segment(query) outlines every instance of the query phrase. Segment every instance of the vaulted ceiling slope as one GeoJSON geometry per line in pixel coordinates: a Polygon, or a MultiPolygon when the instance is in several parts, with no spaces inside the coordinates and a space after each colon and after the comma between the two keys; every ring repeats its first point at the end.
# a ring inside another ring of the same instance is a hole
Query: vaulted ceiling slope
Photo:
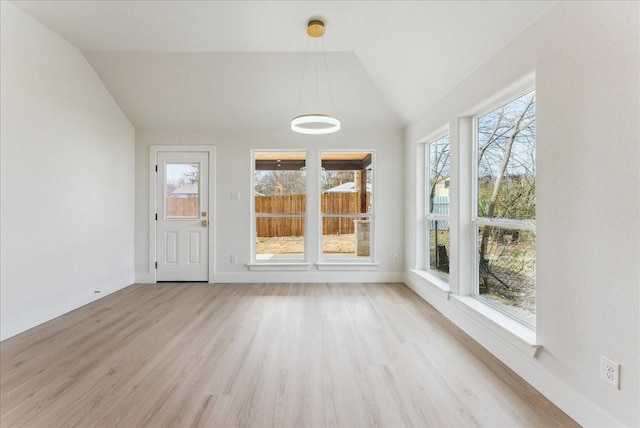
{"type": "Polygon", "coordinates": [[[46,1],[14,1],[19,7],[82,51],[123,110],[137,129],[281,129],[288,126],[290,118],[300,112],[308,98],[303,90],[302,77],[311,73],[308,65],[304,74],[305,52],[316,52],[305,32],[307,20],[315,17],[325,19],[327,32],[322,40],[327,56],[329,91],[312,101],[341,117],[345,129],[395,129],[415,119],[494,53],[553,6],[557,2],[541,1],[128,1],[46,1]]]}

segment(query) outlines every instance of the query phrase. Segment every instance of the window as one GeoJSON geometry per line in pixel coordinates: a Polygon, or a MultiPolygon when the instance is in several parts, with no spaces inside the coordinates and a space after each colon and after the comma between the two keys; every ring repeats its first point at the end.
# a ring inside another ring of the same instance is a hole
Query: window
{"type": "Polygon", "coordinates": [[[306,152],[273,152],[261,151],[254,153],[254,207],[255,229],[255,261],[305,260],[305,253],[306,190],[307,186],[306,163],[306,152]]]}
{"type": "Polygon", "coordinates": [[[475,118],[474,211],[473,219],[476,253],[476,284],[474,296],[535,329],[536,263],[535,191],[536,187],[536,168],[535,91],[531,91],[488,113],[475,118]]]}
{"type": "Polygon", "coordinates": [[[165,167],[165,218],[170,219],[189,219],[200,218],[199,191],[199,185],[200,165],[195,163],[182,163],[166,162],[165,167]]]}
{"type": "Polygon", "coordinates": [[[426,251],[427,258],[426,262],[427,270],[447,281],[449,272],[450,237],[449,228],[449,206],[450,162],[449,150],[450,144],[449,134],[427,145],[425,154],[426,162],[425,210],[426,251]]]}
{"type": "Polygon", "coordinates": [[[373,252],[372,202],[373,198],[373,152],[322,152],[321,157],[321,199],[320,203],[322,222],[322,258],[329,259],[372,260],[373,252]]]}

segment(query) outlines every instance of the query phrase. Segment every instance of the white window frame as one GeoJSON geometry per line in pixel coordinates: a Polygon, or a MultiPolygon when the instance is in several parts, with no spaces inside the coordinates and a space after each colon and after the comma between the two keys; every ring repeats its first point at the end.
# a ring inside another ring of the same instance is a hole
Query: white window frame
{"type": "MultiPolygon", "coordinates": [[[[431,213],[430,198],[428,194],[431,182],[431,147],[445,138],[448,138],[449,150],[449,183],[452,179],[451,166],[451,137],[448,131],[439,133],[437,137],[431,139],[425,144],[424,157],[424,196],[424,249],[425,259],[424,261],[425,271],[434,276],[449,284],[449,276],[440,271],[431,269],[431,264],[430,260],[431,256],[429,222],[432,221],[445,221],[451,225],[450,215],[443,215],[431,213]]],[[[449,203],[451,204],[451,197],[449,203]]]]}
{"type": "Polygon", "coordinates": [[[491,226],[500,228],[515,229],[536,232],[536,220],[519,220],[511,219],[478,217],[478,210],[478,123],[479,119],[488,114],[537,89],[530,77],[524,81],[530,82],[526,87],[521,87],[516,91],[507,92],[506,96],[502,93],[500,97],[493,100],[482,109],[472,116],[472,128],[471,193],[471,235],[470,240],[473,252],[472,263],[472,274],[470,296],[485,305],[503,314],[519,323],[525,327],[534,331],[536,326],[511,311],[506,307],[481,296],[479,292],[479,252],[478,231],[481,226],[491,226]]]}
{"type": "Polygon", "coordinates": [[[333,266],[334,268],[343,265],[351,265],[356,267],[364,265],[377,266],[375,263],[375,207],[376,165],[375,167],[376,157],[375,150],[357,149],[321,149],[318,154],[319,167],[318,172],[318,214],[319,222],[318,229],[319,253],[319,262],[317,265],[320,270],[325,270],[333,266]],[[322,172],[322,155],[325,153],[366,153],[371,155],[372,189],[371,192],[372,196],[370,204],[370,212],[366,213],[330,214],[326,214],[322,212],[322,206],[321,202],[322,194],[320,175],[322,172]],[[370,253],[369,257],[358,257],[338,258],[324,255],[323,246],[323,231],[322,226],[324,218],[354,218],[356,217],[370,220],[370,253]]]}
{"type": "Polygon", "coordinates": [[[252,217],[251,226],[251,262],[247,265],[251,271],[266,270],[308,270],[310,266],[308,261],[309,247],[309,221],[308,217],[309,209],[309,176],[308,169],[305,178],[305,193],[307,196],[304,214],[280,214],[256,213],[255,208],[255,160],[256,153],[305,153],[305,165],[308,165],[309,159],[309,151],[305,149],[255,149],[251,151],[251,213],[252,217]],[[294,258],[285,258],[274,260],[258,260],[256,252],[256,230],[258,218],[287,218],[285,217],[302,218],[304,222],[304,238],[303,255],[302,259],[294,258]]]}

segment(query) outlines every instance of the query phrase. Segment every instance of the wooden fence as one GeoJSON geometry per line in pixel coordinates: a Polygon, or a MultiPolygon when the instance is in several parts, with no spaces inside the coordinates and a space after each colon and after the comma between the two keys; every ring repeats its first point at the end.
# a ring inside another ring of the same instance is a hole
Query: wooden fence
{"type": "MultiPolygon", "coordinates": [[[[276,195],[272,196],[255,196],[255,213],[277,214],[281,213],[292,214],[304,214],[306,206],[306,195],[276,195]]],[[[292,217],[269,218],[259,217],[256,220],[256,231],[258,237],[271,237],[304,236],[304,219],[292,217]]],[[[358,193],[336,193],[334,194],[322,194],[321,203],[321,213],[326,214],[359,214],[360,202],[358,193]]],[[[323,234],[354,234],[353,216],[346,218],[323,218],[323,234]]],[[[367,207],[370,202],[370,193],[367,193],[367,207]]]]}
{"type": "Polygon", "coordinates": [[[166,199],[166,213],[167,217],[174,217],[197,218],[199,217],[198,208],[199,210],[198,198],[170,198],[172,197],[166,199]]]}
{"type": "MultiPolygon", "coordinates": [[[[276,195],[272,196],[255,196],[255,212],[273,214],[304,214],[306,207],[306,195],[276,195]]],[[[289,217],[271,218],[257,217],[256,222],[257,237],[304,236],[304,218],[289,217]]],[[[326,214],[358,214],[360,207],[359,193],[336,193],[334,194],[322,194],[321,203],[321,213],[326,214]]],[[[167,198],[167,217],[198,217],[198,198],[167,198]]],[[[323,234],[350,234],[354,233],[353,217],[345,218],[323,218],[323,234]]],[[[370,202],[370,193],[367,193],[366,198],[367,207],[370,202]]]]}

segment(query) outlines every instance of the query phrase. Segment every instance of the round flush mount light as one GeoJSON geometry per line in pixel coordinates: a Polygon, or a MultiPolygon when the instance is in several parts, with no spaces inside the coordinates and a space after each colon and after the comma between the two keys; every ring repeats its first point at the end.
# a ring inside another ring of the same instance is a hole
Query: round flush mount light
{"type": "Polygon", "coordinates": [[[291,122],[291,129],[296,132],[307,134],[312,134],[316,135],[321,134],[328,134],[340,130],[340,120],[333,116],[325,114],[305,114],[294,117],[291,122]]]}

